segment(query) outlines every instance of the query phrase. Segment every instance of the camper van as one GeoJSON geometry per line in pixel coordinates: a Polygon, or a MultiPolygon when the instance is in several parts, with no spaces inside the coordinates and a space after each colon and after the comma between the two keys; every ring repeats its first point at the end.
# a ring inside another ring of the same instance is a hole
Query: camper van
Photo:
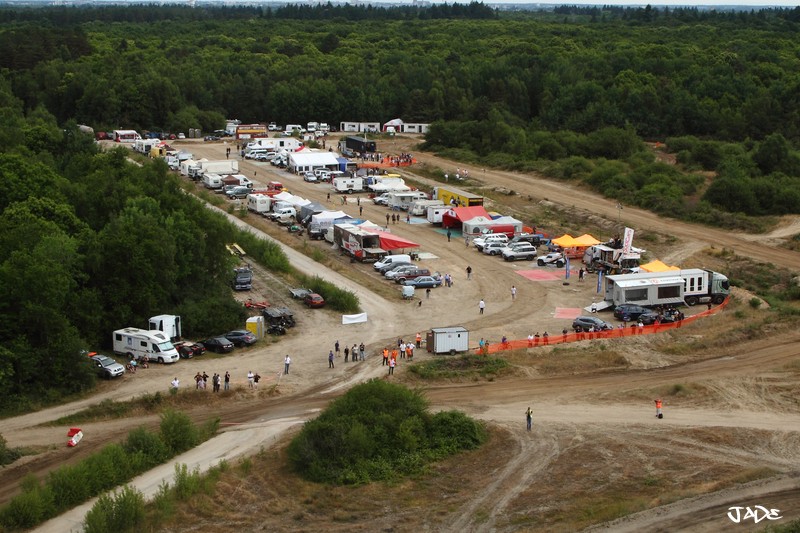
{"type": "Polygon", "coordinates": [[[222,177],[217,174],[207,173],[203,175],[203,183],[206,188],[214,190],[221,190],[223,186],[222,177]]]}
{"type": "Polygon", "coordinates": [[[151,362],[168,363],[176,363],[180,358],[167,333],[160,331],[150,331],[137,328],[124,328],[113,332],[113,353],[140,360],[147,356],[151,362]]]}
{"type": "Polygon", "coordinates": [[[248,206],[248,210],[252,211],[263,216],[267,214],[270,210],[271,199],[268,195],[262,194],[250,194],[247,196],[248,206]]]}
{"type": "MultiPolygon", "coordinates": [[[[338,192],[345,192],[349,194],[356,192],[362,192],[364,189],[364,182],[363,178],[357,177],[353,178],[349,177],[333,177],[332,181],[333,189],[338,192]]],[[[328,173],[329,176],[334,173],[328,173]]]]}

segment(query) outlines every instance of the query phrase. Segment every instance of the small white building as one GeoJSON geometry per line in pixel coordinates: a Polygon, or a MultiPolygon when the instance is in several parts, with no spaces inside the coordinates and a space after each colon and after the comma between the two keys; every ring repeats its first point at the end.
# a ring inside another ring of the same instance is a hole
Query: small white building
{"type": "Polygon", "coordinates": [[[332,152],[322,151],[314,151],[306,149],[298,152],[290,152],[288,155],[287,168],[290,172],[299,173],[320,169],[339,170],[339,162],[336,154],[332,152]]]}
{"type": "Polygon", "coordinates": [[[458,325],[453,327],[433,328],[427,333],[426,340],[426,350],[435,354],[440,354],[445,353],[454,354],[460,352],[465,352],[469,350],[469,331],[465,328],[458,325]]]}

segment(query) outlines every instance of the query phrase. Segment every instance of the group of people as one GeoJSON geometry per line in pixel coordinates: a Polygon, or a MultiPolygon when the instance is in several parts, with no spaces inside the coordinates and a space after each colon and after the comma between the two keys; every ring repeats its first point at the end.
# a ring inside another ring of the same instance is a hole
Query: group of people
{"type": "Polygon", "coordinates": [[[421,334],[417,332],[416,339],[416,343],[409,342],[405,342],[402,338],[398,338],[397,346],[390,351],[389,346],[385,346],[382,352],[382,366],[388,366],[389,368],[388,374],[393,375],[398,359],[406,359],[412,362],[415,348],[421,347],[421,334]]]}
{"type": "MultiPolygon", "coordinates": [[[[224,377],[218,373],[214,373],[212,377],[211,377],[213,392],[218,393],[224,380],[224,390],[229,390],[230,386],[230,374],[227,370],[224,377]]],[[[194,377],[197,390],[205,390],[209,376],[205,371],[201,374],[199,371],[194,377]]],[[[173,388],[178,388],[177,381],[178,381],[177,376],[173,382],[173,388]]]]}
{"type": "Polygon", "coordinates": [[[140,367],[145,369],[149,368],[149,358],[146,354],[141,360],[142,361],[138,361],[133,357],[125,366],[127,373],[136,373],[138,367],[140,367]]]}
{"type": "MultiPolygon", "coordinates": [[[[344,350],[344,362],[348,362],[349,359],[352,362],[365,361],[366,357],[366,347],[363,342],[359,345],[353,344],[352,347],[345,345],[344,350]]],[[[341,346],[339,341],[337,340],[334,345],[334,349],[329,351],[328,358],[329,368],[335,368],[335,358],[340,357],[341,355],[341,346]]],[[[288,365],[287,367],[287,374],[288,372],[288,365]]]]}

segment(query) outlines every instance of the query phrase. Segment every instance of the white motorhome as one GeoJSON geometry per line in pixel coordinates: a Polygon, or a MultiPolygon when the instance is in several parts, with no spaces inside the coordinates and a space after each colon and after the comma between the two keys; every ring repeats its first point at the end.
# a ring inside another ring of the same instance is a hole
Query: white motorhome
{"type": "Polygon", "coordinates": [[[133,146],[134,151],[144,154],[149,155],[152,148],[160,143],[160,139],[146,138],[148,139],[135,139],[133,146]]]}
{"type": "Polygon", "coordinates": [[[364,182],[363,178],[357,177],[334,177],[332,180],[333,189],[337,192],[351,194],[355,192],[360,192],[364,191],[364,182]]]}
{"type": "Polygon", "coordinates": [[[428,207],[444,206],[443,201],[439,200],[420,199],[413,202],[409,210],[409,214],[419,216],[426,215],[428,207]]]}
{"type": "Polygon", "coordinates": [[[411,206],[415,201],[428,199],[427,194],[421,191],[391,191],[388,196],[387,205],[390,209],[409,210],[411,206]]]}
{"type": "Polygon", "coordinates": [[[730,293],[730,284],[728,278],[722,274],[704,269],[683,269],[660,272],[645,272],[606,276],[605,300],[615,305],[630,303],[646,306],[685,304],[691,306],[701,303],[711,302],[721,304],[730,293]]]}
{"type": "Polygon", "coordinates": [[[221,175],[211,173],[207,173],[203,175],[203,183],[206,188],[214,190],[218,190],[222,189],[223,184],[221,175]]]}
{"type": "Polygon", "coordinates": [[[167,334],[161,331],[150,331],[137,328],[124,328],[113,332],[112,339],[114,353],[139,360],[147,356],[151,362],[168,363],[177,362],[180,358],[178,353],[167,334]]]}
{"type": "Polygon", "coordinates": [[[286,124],[284,134],[288,136],[291,136],[296,129],[300,134],[305,133],[306,129],[301,126],[302,125],[296,124],[286,124]]]}
{"type": "Polygon", "coordinates": [[[270,211],[271,197],[263,194],[250,194],[247,196],[248,208],[249,210],[261,215],[264,215],[270,211]]]}
{"type": "Polygon", "coordinates": [[[441,224],[443,215],[449,211],[449,206],[429,206],[427,209],[426,218],[430,223],[435,224],[441,224]]]}

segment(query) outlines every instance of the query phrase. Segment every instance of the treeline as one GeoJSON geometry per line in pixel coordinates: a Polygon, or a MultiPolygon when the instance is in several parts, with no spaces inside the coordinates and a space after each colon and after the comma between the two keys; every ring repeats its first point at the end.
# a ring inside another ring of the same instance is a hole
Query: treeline
{"type": "MultiPolygon", "coordinates": [[[[0,264],[0,388],[3,392],[0,411],[21,410],[33,399],[50,401],[93,385],[93,371],[79,351],[110,347],[112,330],[129,326],[146,327],[149,316],[170,312],[183,316],[184,334],[201,336],[240,327],[247,315],[231,295],[230,284],[234,260],[224,247],[236,230],[223,216],[213,213],[181,189],[179,180],[159,161],[139,166],[128,161],[129,151],[120,149],[101,154],[90,136],[80,133],[74,125],[60,129],[54,118],[41,108],[23,116],[21,104],[0,86],[4,123],[0,130],[0,264]]],[[[257,258],[277,270],[289,270],[288,261],[277,245],[263,244],[257,258]]]]}

